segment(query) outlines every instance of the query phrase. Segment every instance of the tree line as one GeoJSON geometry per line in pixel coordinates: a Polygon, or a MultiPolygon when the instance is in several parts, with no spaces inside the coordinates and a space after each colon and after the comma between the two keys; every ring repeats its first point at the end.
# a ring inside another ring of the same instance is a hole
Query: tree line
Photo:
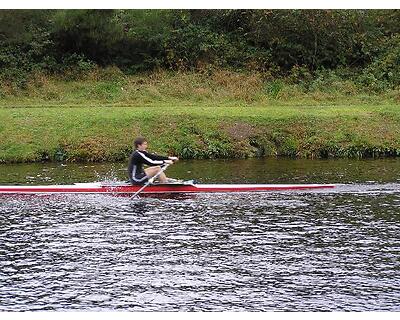
{"type": "Polygon", "coordinates": [[[343,77],[355,78],[366,86],[373,86],[381,88],[394,88],[400,85],[400,10],[394,10],[0,10],[0,81],[17,82],[21,87],[32,72],[38,71],[53,74],[62,74],[68,71],[84,72],[94,67],[116,66],[126,74],[150,71],[155,69],[186,70],[203,70],[209,68],[225,68],[237,71],[256,71],[270,74],[275,77],[291,77],[300,81],[322,70],[334,70],[343,77]]]}

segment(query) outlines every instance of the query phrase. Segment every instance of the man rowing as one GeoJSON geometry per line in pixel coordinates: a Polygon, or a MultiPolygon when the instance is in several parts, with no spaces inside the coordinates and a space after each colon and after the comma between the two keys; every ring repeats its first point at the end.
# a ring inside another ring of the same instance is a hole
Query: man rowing
{"type": "Polygon", "coordinates": [[[160,172],[163,166],[167,164],[172,164],[180,159],[176,157],[171,157],[161,156],[154,154],[149,153],[146,151],[148,147],[148,143],[146,139],[142,137],[139,137],[134,140],[134,145],[135,149],[132,153],[129,160],[128,168],[128,172],[130,183],[136,185],[141,185],[147,183],[149,179],[159,174],[158,179],[160,183],[174,183],[179,182],[179,180],[168,178],[167,177],[164,172],[160,172]],[[143,170],[143,165],[148,165],[149,167],[143,170]]]}

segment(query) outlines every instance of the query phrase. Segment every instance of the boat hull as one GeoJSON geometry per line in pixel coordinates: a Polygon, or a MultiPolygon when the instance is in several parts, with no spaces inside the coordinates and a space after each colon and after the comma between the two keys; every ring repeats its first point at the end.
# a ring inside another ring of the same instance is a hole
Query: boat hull
{"type": "MultiPolygon", "coordinates": [[[[146,194],[184,193],[224,193],[247,192],[259,192],[274,191],[297,190],[327,189],[336,187],[332,184],[193,184],[161,184],[159,185],[151,185],[145,188],[141,193],[146,194]]],[[[138,191],[143,186],[123,185],[106,185],[99,183],[79,183],[74,185],[34,186],[0,186],[0,194],[73,194],[77,193],[102,194],[132,194],[138,191]]]]}

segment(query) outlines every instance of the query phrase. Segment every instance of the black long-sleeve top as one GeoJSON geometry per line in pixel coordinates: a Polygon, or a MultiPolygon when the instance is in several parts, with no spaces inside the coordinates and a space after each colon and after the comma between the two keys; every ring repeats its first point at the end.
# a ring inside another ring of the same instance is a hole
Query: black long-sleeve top
{"type": "Polygon", "coordinates": [[[142,151],[136,150],[132,152],[129,160],[128,169],[128,173],[129,179],[132,183],[136,176],[139,180],[143,177],[145,173],[143,167],[144,164],[151,166],[155,166],[165,164],[164,160],[170,159],[167,157],[149,153],[146,151],[142,151]]]}

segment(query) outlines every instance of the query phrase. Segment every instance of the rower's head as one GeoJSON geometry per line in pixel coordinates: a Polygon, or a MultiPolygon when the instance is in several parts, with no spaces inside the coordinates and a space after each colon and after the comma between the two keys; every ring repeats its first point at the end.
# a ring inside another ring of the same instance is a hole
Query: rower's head
{"type": "Polygon", "coordinates": [[[135,149],[142,151],[146,150],[148,146],[148,144],[147,140],[143,137],[139,137],[134,140],[134,145],[135,149]]]}

